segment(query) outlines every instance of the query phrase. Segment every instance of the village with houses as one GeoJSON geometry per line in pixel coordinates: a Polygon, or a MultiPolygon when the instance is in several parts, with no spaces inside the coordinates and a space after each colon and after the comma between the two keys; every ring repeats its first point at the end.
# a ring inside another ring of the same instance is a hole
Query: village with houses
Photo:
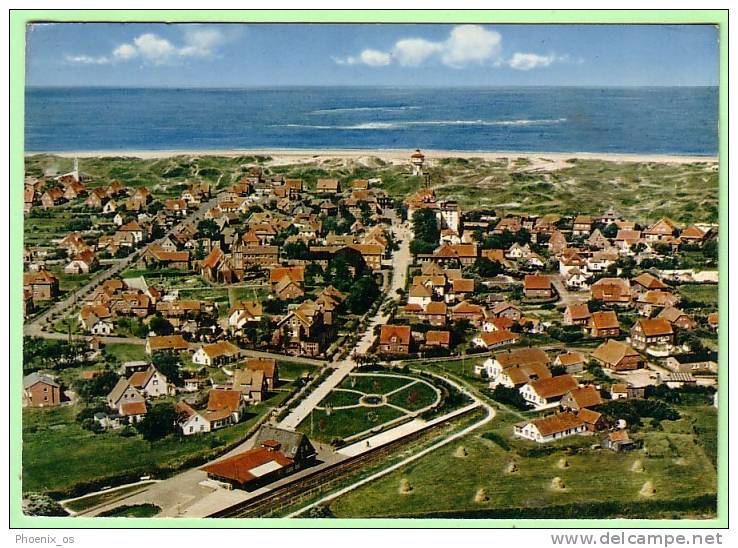
{"type": "Polygon", "coordinates": [[[397,515],[460,508],[545,507],[605,500],[661,504],[659,511],[709,512],[715,490],[718,366],[717,223],[628,216],[615,204],[591,204],[590,210],[541,214],[516,208],[471,207],[437,190],[438,169],[418,149],[390,174],[406,184],[399,193],[381,167],[360,169],[359,176],[300,166],[280,173],[264,159],[252,158],[216,178],[171,172],[167,183],[146,184],[96,172],[94,161],[66,158],[72,171],[61,173],[47,157],[35,160],[24,183],[25,238],[23,283],[24,331],[24,491],[49,494],[71,515],[116,515],[116,507],[150,505],[157,515],[199,517],[370,515],[382,505],[397,515]],[[458,463],[466,498],[406,503],[438,485],[431,463],[425,473],[394,471],[326,505],[320,501],[339,485],[433,445],[439,446],[417,462],[429,464],[442,453],[449,470],[458,463]],[[619,495],[602,497],[579,482],[616,483],[619,495]],[[681,477],[676,493],[668,489],[673,474],[681,477]],[[475,480],[481,468],[489,480],[475,480]]]}

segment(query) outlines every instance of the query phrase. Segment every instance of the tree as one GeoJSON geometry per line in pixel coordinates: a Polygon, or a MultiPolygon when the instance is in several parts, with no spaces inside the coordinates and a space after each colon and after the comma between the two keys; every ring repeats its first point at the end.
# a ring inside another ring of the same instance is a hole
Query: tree
{"type": "Polygon", "coordinates": [[[210,219],[204,219],[198,223],[197,227],[198,233],[202,236],[211,240],[215,240],[219,238],[220,234],[220,230],[218,224],[214,220],[210,219]]]}
{"type": "Polygon", "coordinates": [[[164,204],[157,200],[158,201],[154,201],[147,206],[147,213],[150,215],[155,215],[161,211],[164,207],[164,204]]]}
{"type": "Polygon", "coordinates": [[[340,291],[344,292],[349,291],[353,283],[353,279],[348,262],[344,256],[338,254],[333,257],[329,263],[325,273],[325,279],[340,291]]]}
{"type": "MultiPolygon", "coordinates": [[[[414,211],[412,218],[414,239],[411,245],[411,252],[416,253],[413,249],[421,249],[425,250],[429,248],[433,249],[437,246],[440,239],[440,230],[435,211],[431,209],[424,208],[414,211]]],[[[429,251],[417,251],[423,253],[425,253],[429,251]]]]}
{"type": "Polygon", "coordinates": [[[67,512],[55,501],[47,495],[38,493],[27,493],[24,498],[23,503],[23,513],[27,515],[36,516],[53,516],[51,517],[68,516],[67,512]]]}
{"type": "Polygon", "coordinates": [[[354,314],[364,314],[372,305],[380,295],[380,291],[378,286],[372,275],[368,274],[363,276],[354,283],[347,298],[347,306],[354,314]]]}
{"type": "Polygon", "coordinates": [[[492,392],[492,397],[494,400],[521,410],[525,410],[528,409],[528,403],[522,395],[519,390],[498,384],[492,392]]]}
{"type": "Polygon", "coordinates": [[[286,259],[299,259],[301,260],[309,258],[309,250],[307,245],[301,240],[297,240],[286,244],[283,248],[286,259]]]}
{"type": "Polygon", "coordinates": [[[111,371],[106,371],[88,380],[80,380],[76,382],[75,387],[80,397],[85,401],[89,401],[95,398],[107,396],[117,383],[119,378],[115,372],[111,371]]]}
{"type": "Polygon", "coordinates": [[[719,247],[717,239],[713,238],[708,240],[704,243],[702,251],[703,255],[707,258],[716,259],[718,258],[718,253],[719,247]]]}
{"type": "Polygon", "coordinates": [[[168,381],[176,385],[181,385],[181,378],[179,356],[173,351],[156,352],[151,360],[155,368],[166,377],[168,381]]]}
{"type": "Polygon", "coordinates": [[[174,432],[177,418],[177,414],[172,403],[161,403],[151,407],[141,421],[136,424],[136,428],[144,439],[151,442],[162,438],[174,432]]]}
{"type": "Polygon", "coordinates": [[[619,229],[616,223],[609,223],[602,231],[603,236],[609,239],[612,239],[616,237],[619,229]]]}
{"type": "Polygon", "coordinates": [[[153,316],[149,323],[149,329],[158,335],[169,335],[173,333],[174,329],[172,325],[169,321],[162,317],[157,315],[158,316],[153,316]]]}
{"type": "Polygon", "coordinates": [[[502,273],[503,271],[502,265],[497,261],[493,261],[485,257],[477,258],[472,269],[480,276],[484,278],[489,278],[494,277],[502,273]]]}
{"type": "Polygon", "coordinates": [[[305,285],[315,285],[322,281],[324,277],[324,271],[318,263],[312,262],[305,267],[305,285]]]}

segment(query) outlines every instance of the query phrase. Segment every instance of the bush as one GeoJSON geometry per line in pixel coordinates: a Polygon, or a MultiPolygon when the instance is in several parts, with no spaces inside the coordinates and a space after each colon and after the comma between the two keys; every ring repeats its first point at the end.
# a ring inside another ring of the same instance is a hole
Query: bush
{"type": "Polygon", "coordinates": [[[23,501],[23,511],[26,515],[37,516],[47,516],[56,517],[68,515],[66,511],[55,501],[50,497],[48,495],[36,493],[27,493],[23,501]]]}
{"type": "Polygon", "coordinates": [[[491,398],[500,403],[511,406],[517,409],[524,410],[528,409],[529,405],[522,395],[519,390],[501,385],[497,385],[491,392],[491,398]]]}

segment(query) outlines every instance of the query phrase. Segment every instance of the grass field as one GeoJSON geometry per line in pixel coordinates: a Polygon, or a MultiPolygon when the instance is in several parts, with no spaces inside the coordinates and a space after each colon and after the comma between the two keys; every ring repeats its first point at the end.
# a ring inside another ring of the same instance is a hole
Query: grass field
{"type": "Polygon", "coordinates": [[[694,444],[692,433],[670,433],[665,420],[664,431],[647,431],[637,434],[647,447],[660,448],[658,455],[647,456],[643,451],[624,453],[590,449],[589,445],[600,440],[592,437],[576,437],[542,448],[538,444],[512,438],[512,424],[518,421],[517,417],[501,411],[490,425],[405,467],[336,499],[330,509],[339,517],[421,516],[426,513],[440,511],[460,512],[513,507],[544,507],[561,504],[612,501],[633,501],[668,499],[716,492],[716,472],[714,466],[701,447],[694,444]],[[646,481],[651,481],[656,489],[652,499],[647,499],[638,493],[646,481]],[[399,495],[400,482],[404,478],[412,488],[411,494],[399,495]],[[566,487],[562,490],[552,489],[551,484],[554,477],[560,477],[566,487]],[[631,470],[636,460],[642,460],[644,472],[635,472],[631,470]],[[487,500],[474,501],[480,489],[484,489],[487,500]],[[517,471],[508,474],[507,469],[511,461],[517,465],[517,471]],[[576,452],[568,454],[562,449],[568,445],[576,448],[576,452]],[[566,458],[567,467],[561,467],[561,458],[566,458]],[[449,489],[438,489],[438,485],[447,485],[449,489]]]}
{"type": "Polygon", "coordinates": [[[410,383],[414,380],[405,378],[375,375],[370,376],[356,375],[350,375],[340,383],[339,387],[344,389],[353,390],[367,394],[386,394],[410,383]]]}
{"type": "Polygon", "coordinates": [[[145,346],[143,345],[120,343],[105,344],[105,352],[113,356],[117,360],[121,362],[131,361],[146,360],[147,356],[145,352],[145,346]]]}
{"type": "Polygon", "coordinates": [[[718,284],[683,284],[678,287],[678,292],[683,296],[689,299],[700,303],[707,308],[717,308],[719,299],[718,288],[718,284]]]}
{"type": "Polygon", "coordinates": [[[67,508],[73,511],[78,512],[108,503],[133,494],[144,489],[149,486],[151,482],[128,486],[123,488],[105,491],[94,495],[71,501],[65,504],[67,508]]]}
{"type": "Polygon", "coordinates": [[[437,393],[428,385],[422,382],[418,382],[408,386],[393,394],[388,398],[388,402],[410,411],[416,411],[433,404],[438,398],[437,393]]]}
{"type": "Polygon", "coordinates": [[[648,221],[668,216],[679,222],[716,221],[718,212],[718,173],[709,163],[681,164],[616,162],[599,160],[570,160],[565,168],[534,171],[528,166],[513,163],[484,161],[476,159],[465,164],[451,163],[434,167],[432,176],[438,196],[456,199],[463,208],[485,206],[501,209],[508,213],[598,214],[611,205],[628,219],[648,221]]]}
{"type": "Polygon", "coordinates": [[[358,405],[363,394],[357,392],[345,390],[333,390],[320,403],[321,407],[329,407],[333,408],[343,406],[358,405]]]}
{"type": "Polygon", "coordinates": [[[121,506],[99,514],[98,517],[122,517],[145,518],[155,517],[161,510],[161,508],[152,504],[141,504],[137,505],[131,505],[121,506]]]}
{"type": "Polygon", "coordinates": [[[335,439],[343,439],[366,430],[378,427],[387,422],[402,417],[405,413],[385,405],[375,407],[358,407],[331,411],[330,415],[324,410],[316,409],[312,414],[312,422],[309,416],[298,426],[298,430],[306,434],[317,441],[329,443],[335,439]]]}
{"type": "Polygon", "coordinates": [[[247,418],[239,424],[206,435],[182,437],[172,435],[150,444],[137,435],[126,437],[121,435],[119,430],[95,434],[82,428],[75,420],[78,406],[43,409],[23,409],[23,491],[68,490],[76,484],[100,478],[123,474],[150,475],[161,467],[178,467],[188,458],[202,454],[209,454],[221,446],[239,441],[257,420],[286,397],[287,392],[279,392],[266,401],[247,408],[247,418]]]}

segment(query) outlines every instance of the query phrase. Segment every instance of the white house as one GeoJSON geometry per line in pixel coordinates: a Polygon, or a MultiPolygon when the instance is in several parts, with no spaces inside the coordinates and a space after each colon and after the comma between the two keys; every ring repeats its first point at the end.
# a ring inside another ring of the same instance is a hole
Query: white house
{"type": "Polygon", "coordinates": [[[514,435],[541,443],[548,442],[578,434],[582,434],[586,432],[586,425],[582,419],[572,413],[566,412],[543,418],[520,422],[514,425],[514,435]]]}
{"type": "Polygon", "coordinates": [[[92,324],[89,329],[90,333],[94,335],[103,336],[108,336],[113,334],[114,330],[114,325],[111,320],[105,319],[101,319],[97,318],[92,324]]]}
{"type": "Polygon", "coordinates": [[[144,371],[140,371],[133,374],[128,380],[129,384],[141,392],[146,398],[151,398],[170,395],[174,393],[174,387],[168,383],[167,378],[152,365],[144,371]]]}
{"type": "Polygon", "coordinates": [[[540,379],[529,382],[520,388],[520,393],[523,395],[524,399],[538,408],[546,407],[553,404],[557,404],[566,393],[578,387],[578,382],[571,375],[565,374],[553,377],[540,379]]]}
{"type": "Polygon", "coordinates": [[[193,353],[192,362],[196,364],[211,367],[232,361],[240,355],[240,349],[235,345],[227,341],[218,341],[220,342],[201,346],[197,351],[193,353]]]}
{"type": "Polygon", "coordinates": [[[432,301],[433,290],[429,288],[422,285],[415,285],[411,287],[408,296],[408,304],[416,304],[422,306],[423,308],[432,301]]]}

